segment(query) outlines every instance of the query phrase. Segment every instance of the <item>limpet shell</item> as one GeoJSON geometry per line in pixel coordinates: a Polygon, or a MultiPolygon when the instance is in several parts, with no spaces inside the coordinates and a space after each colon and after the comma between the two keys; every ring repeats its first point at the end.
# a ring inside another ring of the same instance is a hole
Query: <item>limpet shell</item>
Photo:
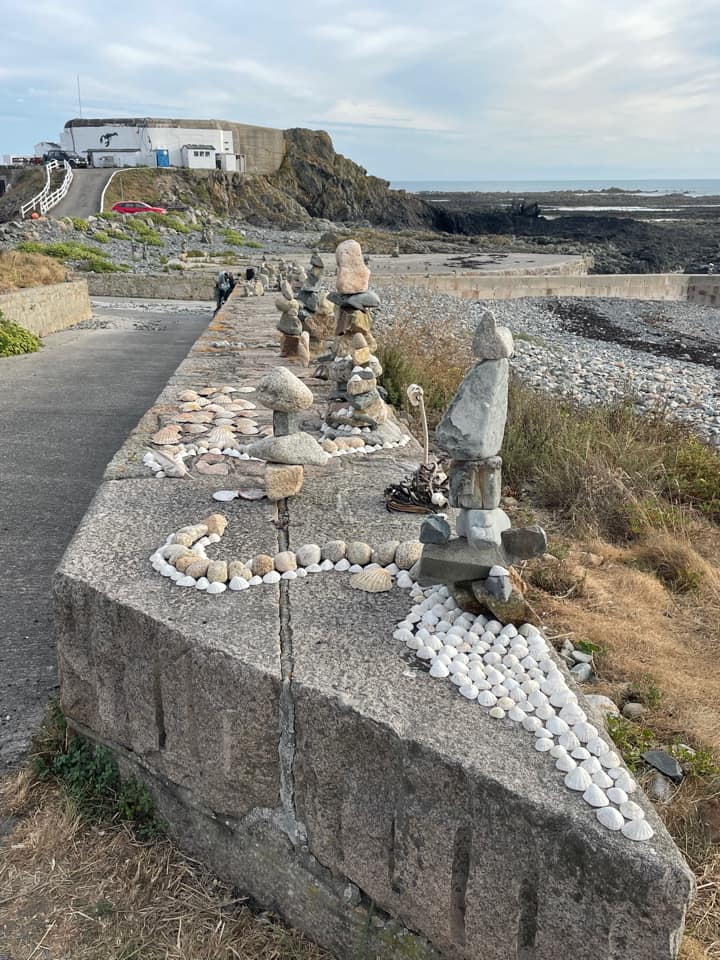
{"type": "Polygon", "coordinates": [[[503,711],[501,707],[496,706],[489,710],[489,716],[495,719],[501,719],[505,717],[505,711],[503,711]]]}
{"type": "Polygon", "coordinates": [[[371,570],[364,570],[363,572],[354,574],[350,579],[350,586],[354,589],[361,590],[372,593],[381,592],[386,592],[392,589],[392,576],[382,568],[378,567],[371,570]]]}
{"type": "Polygon", "coordinates": [[[430,670],[430,675],[435,678],[447,678],[449,675],[449,671],[447,665],[442,660],[435,658],[432,663],[430,670]]]}
{"type": "Polygon", "coordinates": [[[637,820],[644,819],[645,814],[641,807],[632,800],[628,800],[620,805],[620,813],[628,820],[637,820]]]}
{"type": "Polygon", "coordinates": [[[619,806],[627,802],[629,798],[627,793],[616,785],[611,787],[607,791],[607,796],[611,801],[619,806]]]}
{"type": "Polygon", "coordinates": [[[562,772],[569,773],[577,768],[577,764],[571,757],[567,755],[558,757],[555,765],[557,769],[562,772]]]}

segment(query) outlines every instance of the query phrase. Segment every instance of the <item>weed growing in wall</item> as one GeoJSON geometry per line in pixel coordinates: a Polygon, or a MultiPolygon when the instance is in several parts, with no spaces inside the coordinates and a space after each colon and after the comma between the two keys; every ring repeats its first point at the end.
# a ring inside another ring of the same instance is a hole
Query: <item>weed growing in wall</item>
{"type": "Polygon", "coordinates": [[[0,311],[0,357],[4,357],[35,352],[41,347],[41,340],[33,333],[3,317],[0,311]]]}

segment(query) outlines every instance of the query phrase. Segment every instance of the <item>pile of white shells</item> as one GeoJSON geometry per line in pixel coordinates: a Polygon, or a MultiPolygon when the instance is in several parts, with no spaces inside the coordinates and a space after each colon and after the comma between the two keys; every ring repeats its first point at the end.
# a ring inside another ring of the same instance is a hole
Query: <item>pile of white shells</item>
{"type": "Polygon", "coordinates": [[[548,755],[568,789],[579,793],[603,826],[636,841],[648,841],[654,834],[641,807],[629,797],[638,786],[609,742],[588,719],[539,630],[528,623],[518,628],[462,611],[445,586],[423,589],[414,584],[411,588],[414,604],[404,621],[399,623],[393,636],[429,665],[430,676],[453,683],[462,697],[488,711],[490,717],[514,723],[533,738],[535,750],[548,755]]]}

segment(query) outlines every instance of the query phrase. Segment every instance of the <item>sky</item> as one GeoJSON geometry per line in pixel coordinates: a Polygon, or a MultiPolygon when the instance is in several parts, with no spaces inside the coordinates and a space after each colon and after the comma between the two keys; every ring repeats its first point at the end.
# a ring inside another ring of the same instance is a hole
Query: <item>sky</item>
{"type": "Polygon", "coordinates": [[[677,0],[411,0],[274,0],[270,3],[219,0],[125,1],[0,0],[0,153],[31,153],[36,141],[56,138],[65,121],[78,115],[77,74],[84,117],[177,117],[218,118],[282,128],[305,127],[328,130],[337,150],[388,180],[469,180],[700,177],[720,177],[720,0],[695,0],[690,8],[677,0]]]}

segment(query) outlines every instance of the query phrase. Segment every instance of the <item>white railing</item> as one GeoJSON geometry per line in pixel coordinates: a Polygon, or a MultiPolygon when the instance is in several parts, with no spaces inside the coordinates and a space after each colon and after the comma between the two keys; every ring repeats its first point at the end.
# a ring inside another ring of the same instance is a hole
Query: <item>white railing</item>
{"type": "Polygon", "coordinates": [[[37,210],[42,216],[46,213],[64,198],[68,191],[73,178],[72,168],[67,161],[52,160],[45,165],[46,177],[46,182],[42,190],[34,197],[20,208],[20,214],[23,219],[30,211],[37,210]],[[62,167],[66,170],[62,184],[54,190],[50,189],[53,171],[62,167]]]}

